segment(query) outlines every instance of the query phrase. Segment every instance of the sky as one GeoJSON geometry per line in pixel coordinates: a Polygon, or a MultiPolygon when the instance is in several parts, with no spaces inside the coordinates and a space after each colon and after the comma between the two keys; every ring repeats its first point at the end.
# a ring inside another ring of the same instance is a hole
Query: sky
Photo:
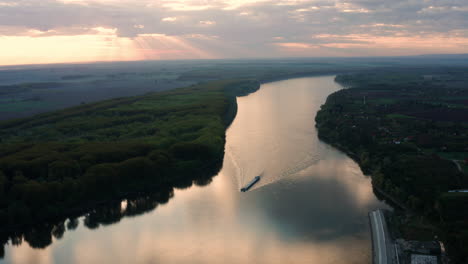
{"type": "Polygon", "coordinates": [[[325,0],[99,0],[0,0],[0,65],[105,61],[238,58],[397,56],[428,54],[443,54],[468,53],[468,0],[351,0],[347,1],[325,0]]]}

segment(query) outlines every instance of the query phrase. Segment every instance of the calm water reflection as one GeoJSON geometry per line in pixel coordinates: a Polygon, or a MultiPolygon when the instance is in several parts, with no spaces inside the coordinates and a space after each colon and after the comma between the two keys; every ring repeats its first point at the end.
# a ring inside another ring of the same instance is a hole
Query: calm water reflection
{"type": "MultiPolygon", "coordinates": [[[[328,95],[341,88],[333,80],[332,76],[325,77],[303,78],[264,84],[259,91],[246,97],[238,98],[239,112],[234,122],[227,132],[226,153],[222,170],[208,186],[196,186],[183,190],[175,190],[173,198],[167,204],[159,204],[156,209],[141,216],[123,218],[118,224],[102,226],[91,230],[83,225],[83,218],[79,219],[81,224],[73,231],[66,232],[61,239],[53,238],[54,242],[45,249],[33,249],[25,242],[20,247],[6,246],[4,262],[9,263],[371,263],[371,249],[367,212],[372,209],[385,206],[376,199],[372,191],[369,178],[363,176],[357,164],[343,154],[319,141],[314,126],[314,115],[328,95]],[[263,179],[248,193],[240,193],[239,188],[253,177],[261,174],[263,179]]],[[[122,207],[129,206],[123,202],[122,207]]]]}

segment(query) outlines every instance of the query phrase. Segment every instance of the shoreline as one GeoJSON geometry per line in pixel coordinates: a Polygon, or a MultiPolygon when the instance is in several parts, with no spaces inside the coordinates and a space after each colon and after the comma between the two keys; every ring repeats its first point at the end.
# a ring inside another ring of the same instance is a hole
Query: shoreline
{"type": "MultiPolygon", "coordinates": [[[[0,226],[0,234],[6,235],[18,232],[23,232],[42,225],[54,225],[54,223],[64,221],[69,218],[82,217],[94,209],[115,202],[130,198],[131,197],[137,197],[151,194],[155,194],[164,192],[168,189],[172,189],[177,188],[179,183],[172,183],[169,182],[161,184],[156,184],[142,188],[138,188],[139,190],[121,192],[113,197],[108,199],[101,199],[93,201],[89,201],[83,204],[75,206],[66,210],[65,212],[55,216],[47,217],[38,223],[10,225],[4,225],[0,226]]],[[[251,93],[258,91],[260,89],[261,83],[257,80],[255,80],[258,84],[246,91],[240,91],[233,88],[230,92],[226,92],[226,87],[222,88],[225,90],[225,97],[228,99],[226,112],[223,115],[224,131],[223,135],[225,139],[227,130],[237,115],[237,97],[246,96],[251,93]]],[[[223,152],[223,156],[198,169],[197,175],[201,175],[201,178],[206,178],[205,174],[209,174],[209,178],[215,177],[221,168],[224,156],[224,150],[223,152]]],[[[18,119],[7,120],[3,122],[8,122],[12,120],[30,119],[36,115],[18,119]]],[[[54,111],[43,113],[37,115],[50,114],[56,112],[54,111]]],[[[197,177],[189,181],[193,184],[197,177]]],[[[242,81],[246,79],[234,79],[237,81],[242,81]]],[[[183,89],[187,87],[179,87],[183,89]]],[[[133,95],[128,98],[134,97],[133,95]]]]}
{"type": "MultiPolygon", "coordinates": [[[[95,209],[116,202],[135,197],[139,197],[151,194],[163,193],[170,189],[177,188],[177,186],[173,186],[169,183],[161,185],[147,186],[147,188],[131,191],[123,192],[109,199],[101,199],[87,202],[81,205],[74,206],[59,215],[48,217],[38,223],[10,225],[2,225],[0,228],[0,234],[7,235],[17,232],[22,233],[29,230],[42,226],[54,225],[65,220],[75,218],[82,217],[91,212],[95,209]]],[[[237,115],[237,97],[247,96],[259,90],[263,84],[299,78],[326,76],[331,76],[336,74],[306,74],[308,75],[294,76],[289,75],[273,79],[255,80],[258,84],[253,89],[240,93],[234,89],[231,94],[227,93],[226,96],[229,100],[227,109],[224,120],[225,125],[224,136],[231,123],[232,123],[237,115]]],[[[224,153],[222,157],[201,169],[202,170],[211,167],[216,168],[216,172],[212,172],[213,175],[210,178],[215,176],[221,167],[224,153]]],[[[43,113],[44,114],[53,113],[54,111],[43,113]]]]}
{"type": "MultiPolygon", "coordinates": [[[[88,202],[84,204],[70,208],[65,213],[45,219],[39,223],[29,224],[22,224],[6,226],[2,225],[0,228],[0,233],[9,233],[24,230],[33,227],[37,225],[48,224],[72,217],[79,217],[84,215],[95,208],[109,203],[122,200],[132,196],[136,196],[154,193],[152,190],[138,190],[136,191],[131,191],[123,192],[110,199],[102,199],[88,202]]],[[[319,73],[321,74],[306,74],[281,76],[277,78],[260,80],[256,79],[254,81],[258,83],[254,88],[247,91],[240,92],[233,89],[230,93],[226,93],[226,97],[229,99],[227,110],[224,116],[224,122],[225,124],[224,137],[227,130],[237,115],[237,97],[247,96],[259,90],[263,84],[299,78],[326,76],[336,75],[336,73],[328,74],[319,73]]],[[[56,110],[34,115],[27,117],[16,119],[4,120],[1,122],[8,122],[12,120],[16,120],[29,119],[37,115],[45,115],[54,113],[56,110]]],[[[161,190],[170,187],[170,183],[165,185],[157,185],[151,187],[155,188],[160,188],[161,190]]],[[[222,163],[224,155],[218,160],[211,163],[213,164],[218,164],[222,163]]],[[[241,81],[246,79],[240,78],[235,80],[241,81]]],[[[128,98],[134,97],[133,95],[128,98]]],[[[62,108],[57,111],[63,110],[62,108]]],[[[216,172],[212,175],[215,176],[216,172]]],[[[205,168],[209,166],[208,164],[205,168]]]]}
{"type": "Polygon", "coordinates": [[[357,163],[364,175],[371,177],[372,181],[371,180],[372,188],[385,198],[389,200],[392,204],[393,203],[392,208],[396,207],[394,206],[393,205],[395,205],[404,211],[408,213],[410,213],[410,211],[408,207],[407,207],[395,198],[390,195],[374,184],[373,181],[372,174],[365,173],[362,168],[362,165],[359,158],[356,153],[353,152],[340,145],[339,143],[333,143],[319,137],[320,140],[329,145],[344,153],[345,154],[350,158],[357,163]]]}

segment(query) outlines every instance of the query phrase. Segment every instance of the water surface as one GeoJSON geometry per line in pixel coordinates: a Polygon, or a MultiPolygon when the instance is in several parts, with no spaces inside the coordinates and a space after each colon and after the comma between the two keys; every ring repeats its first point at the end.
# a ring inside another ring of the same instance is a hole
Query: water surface
{"type": "MultiPolygon", "coordinates": [[[[53,243],[45,249],[33,249],[26,243],[16,246],[6,246],[4,262],[9,263],[320,263],[371,263],[371,245],[367,214],[369,210],[385,206],[373,194],[369,178],[363,175],[357,164],[341,152],[319,141],[315,129],[315,114],[328,95],[342,88],[333,81],[333,75],[325,77],[301,78],[264,84],[258,92],[238,99],[238,113],[227,133],[226,152],[222,169],[210,184],[174,191],[174,197],[167,203],[158,205],[156,209],[143,215],[124,218],[116,224],[102,226],[91,230],[83,225],[83,217],[77,229],[65,233],[61,239],[53,238],[53,243]],[[241,186],[257,175],[261,175],[261,180],[247,193],[238,192],[241,186]]],[[[124,201],[122,211],[127,206],[124,201]]]]}

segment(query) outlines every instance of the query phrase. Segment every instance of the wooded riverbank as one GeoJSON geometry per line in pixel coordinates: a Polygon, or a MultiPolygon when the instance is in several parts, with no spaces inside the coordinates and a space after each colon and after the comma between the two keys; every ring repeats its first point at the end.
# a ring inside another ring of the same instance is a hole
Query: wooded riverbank
{"type": "Polygon", "coordinates": [[[153,190],[191,185],[193,181],[202,183],[210,179],[220,168],[224,154],[225,130],[235,117],[236,109],[236,97],[256,91],[260,84],[253,80],[229,80],[212,82],[174,90],[133,97],[114,99],[75,107],[22,119],[12,120],[0,123],[1,132],[0,173],[0,222],[3,230],[65,217],[69,214],[81,213],[104,201],[123,198],[131,194],[153,190]]]}
{"type": "MultiPolygon", "coordinates": [[[[372,176],[374,186],[380,189],[395,200],[432,222],[432,228],[413,226],[413,234],[436,235],[448,243],[448,250],[456,260],[463,262],[468,255],[464,246],[468,241],[468,233],[466,233],[468,198],[466,194],[450,194],[448,190],[466,188],[468,181],[467,175],[459,171],[451,160],[442,158],[446,153],[461,152],[466,150],[467,134],[459,132],[467,129],[467,123],[463,121],[440,119],[442,114],[464,112],[468,117],[466,108],[445,104],[444,99],[454,95],[463,96],[468,91],[458,86],[453,86],[448,82],[444,82],[444,86],[434,81],[429,82],[423,78],[424,70],[419,69],[407,72],[373,72],[351,75],[338,75],[337,80],[353,87],[339,91],[329,96],[326,103],[317,114],[316,118],[319,137],[325,141],[347,152],[352,152],[354,158],[359,164],[364,172],[372,176]],[[439,103],[433,102],[434,98],[441,98],[439,103]]],[[[463,77],[463,68],[449,73],[441,71],[445,78],[454,78],[458,79],[463,77]]]]}

